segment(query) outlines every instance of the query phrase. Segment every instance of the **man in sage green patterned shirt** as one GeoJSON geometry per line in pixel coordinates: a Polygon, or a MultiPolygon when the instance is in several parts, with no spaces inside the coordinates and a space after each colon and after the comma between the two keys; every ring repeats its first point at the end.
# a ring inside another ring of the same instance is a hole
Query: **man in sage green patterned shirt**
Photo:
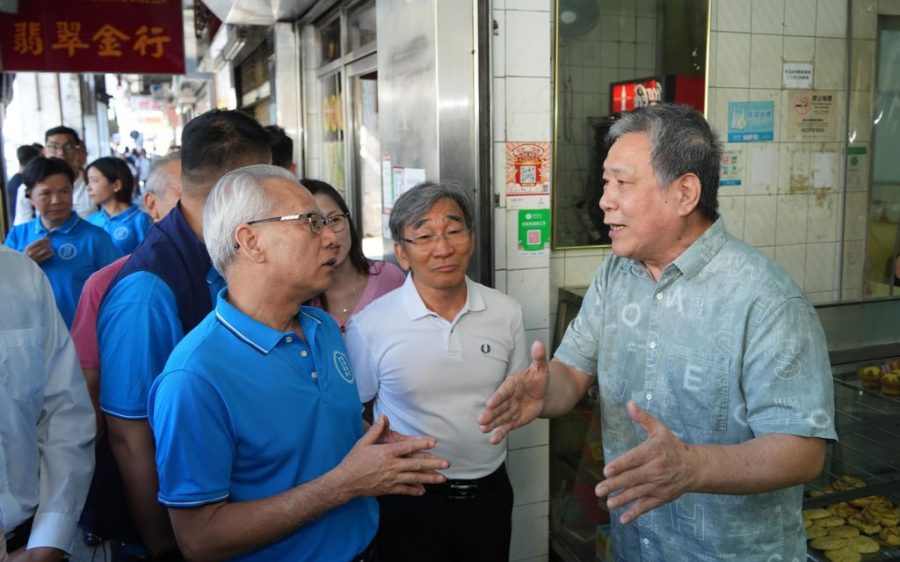
{"type": "Polygon", "coordinates": [[[761,253],[728,234],[716,208],[721,150],[715,134],[698,112],[686,106],[658,105],[622,115],[610,129],[610,150],[604,165],[604,192],[599,204],[610,227],[613,255],[603,262],[585,296],[581,310],[568,329],[554,358],[548,363],[542,343],[533,347],[531,368],[505,380],[477,421],[494,440],[537,417],[555,417],[572,409],[596,379],[598,384],[605,466],[595,494],[605,499],[612,515],[612,544],[616,561],[802,561],[807,558],[801,514],[802,483],[816,478],[823,466],[826,442],[836,438],[833,421],[833,385],[824,334],[814,309],[784,271],[761,253]]]}

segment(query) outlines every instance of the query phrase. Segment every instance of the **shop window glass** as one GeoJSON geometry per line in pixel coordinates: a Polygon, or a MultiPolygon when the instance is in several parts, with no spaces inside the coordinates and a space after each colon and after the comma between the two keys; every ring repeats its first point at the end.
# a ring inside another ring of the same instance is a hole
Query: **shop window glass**
{"type": "Polygon", "coordinates": [[[364,4],[350,11],[349,16],[349,49],[351,52],[366,46],[374,46],[376,38],[376,11],[375,2],[373,1],[364,4]]]}
{"type": "Polygon", "coordinates": [[[330,22],[320,27],[319,31],[321,50],[321,63],[323,65],[338,59],[342,54],[341,49],[340,18],[335,18],[330,22]]]}
{"type": "Polygon", "coordinates": [[[620,0],[559,0],[557,10],[557,42],[555,82],[556,115],[553,172],[554,248],[607,245],[610,241],[598,204],[601,194],[602,163],[605,157],[604,137],[616,114],[658,100],[692,104],[702,111],[704,107],[708,5],[707,0],[646,0],[628,3],[628,10],[620,0]]]}

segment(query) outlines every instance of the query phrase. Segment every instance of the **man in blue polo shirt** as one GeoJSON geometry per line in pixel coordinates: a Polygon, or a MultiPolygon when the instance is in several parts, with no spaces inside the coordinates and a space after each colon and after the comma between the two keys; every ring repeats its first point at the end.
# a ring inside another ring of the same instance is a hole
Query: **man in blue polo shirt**
{"type": "Polygon", "coordinates": [[[166,512],[156,500],[158,486],[154,456],[153,436],[147,421],[147,398],[150,385],[159,374],[175,345],[212,310],[215,296],[225,283],[212,265],[202,238],[202,209],[215,182],[228,171],[245,165],[270,162],[269,135],[253,118],[239,111],[213,110],[190,120],[182,134],[182,197],[177,207],[153,227],[114,279],[101,304],[97,325],[100,362],[104,370],[100,380],[100,406],[107,422],[110,445],[122,475],[130,510],[143,543],[151,558],[166,556],[177,547],[166,512]]]}
{"type": "Polygon", "coordinates": [[[67,326],[71,326],[78,300],[85,282],[90,275],[116,259],[119,255],[108,234],[101,229],[81,219],[73,210],[73,171],[63,159],[38,157],[30,162],[23,173],[28,195],[39,215],[33,219],[12,229],[5,242],[8,247],[24,253],[40,265],[50,281],[58,308],[67,326]]]}
{"type": "Polygon", "coordinates": [[[422,495],[424,483],[442,483],[445,478],[435,471],[448,468],[447,460],[421,453],[435,446],[433,437],[401,438],[391,433],[383,416],[364,432],[358,394],[339,328],[326,312],[300,304],[322,292],[330,282],[335,260],[335,235],[310,193],[298,184],[288,170],[262,164],[239,169],[224,176],[212,191],[203,214],[203,233],[213,264],[227,279],[229,289],[219,292],[215,309],[178,344],[150,392],[149,417],[156,441],[161,503],[167,506],[181,549],[189,559],[226,559],[281,562],[375,560],[373,541],[378,524],[378,508],[371,496],[390,494],[422,495]]]}

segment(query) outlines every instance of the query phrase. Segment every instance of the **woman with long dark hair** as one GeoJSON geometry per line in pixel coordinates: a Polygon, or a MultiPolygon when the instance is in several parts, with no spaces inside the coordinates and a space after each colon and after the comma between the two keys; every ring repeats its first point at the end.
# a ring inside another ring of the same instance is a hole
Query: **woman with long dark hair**
{"type": "Polygon", "coordinates": [[[329,221],[329,226],[337,235],[335,244],[337,253],[331,286],[311,303],[324,309],[336,320],[343,332],[350,317],[364,309],[372,301],[382,295],[402,285],[405,279],[405,273],[396,265],[386,262],[369,260],[363,253],[360,237],[350,217],[349,210],[344,200],[334,187],[323,181],[311,179],[302,179],[301,183],[314,195],[320,209],[329,221]]]}

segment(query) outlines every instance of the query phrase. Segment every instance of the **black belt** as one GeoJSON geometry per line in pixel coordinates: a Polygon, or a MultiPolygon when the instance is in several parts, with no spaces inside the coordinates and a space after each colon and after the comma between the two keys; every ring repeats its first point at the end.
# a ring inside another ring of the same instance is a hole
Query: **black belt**
{"type": "Polygon", "coordinates": [[[475,479],[449,479],[440,484],[425,484],[426,493],[438,494],[446,496],[451,499],[467,500],[477,497],[479,490],[494,484],[499,480],[506,477],[505,464],[501,464],[499,468],[489,475],[475,479]]]}
{"type": "Polygon", "coordinates": [[[376,544],[376,538],[374,538],[365,549],[359,554],[354,557],[351,562],[377,562],[378,560],[376,544]]]}
{"type": "Polygon", "coordinates": [[[6,552],[11,553],[27,545],[33,523],[34,518],[32,517],[27,520],[12,530],[5,533],[6,547],[6,552]]]}

